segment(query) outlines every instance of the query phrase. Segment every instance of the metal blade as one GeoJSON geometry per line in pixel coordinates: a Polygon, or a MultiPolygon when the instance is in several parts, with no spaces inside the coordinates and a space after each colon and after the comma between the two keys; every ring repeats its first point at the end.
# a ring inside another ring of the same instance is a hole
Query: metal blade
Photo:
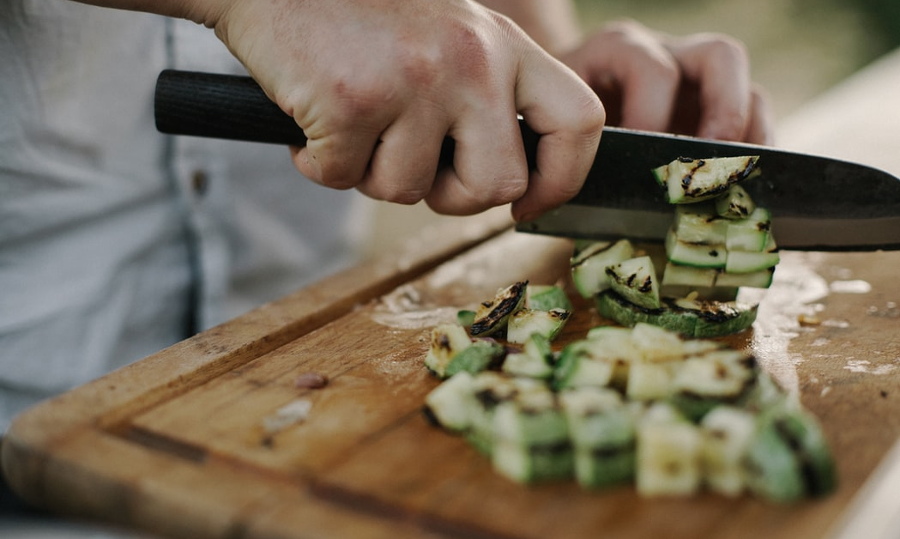
{"type": "Polygon", "coordinates": [[[518,231],[587,238],[631,237],[647,241],[661,241],[673,219],[674,207],[665,201],[664,193],[652,176],[651,169],[680,157],[705,158],[747,155],[758,155],[762,175],[741,183],[758,205],[768,208],[773,214],[773,232],[780,247],[787,249],[814,250],[857,250],[900,249],[900,179],[884,171],[851,162],[780,150],[763,146],[715,141],[683,136],[641,132],[607,127],[604,131],[594,165],[581,192],[569,203],[535,220],[517,224],[518,231]]]}

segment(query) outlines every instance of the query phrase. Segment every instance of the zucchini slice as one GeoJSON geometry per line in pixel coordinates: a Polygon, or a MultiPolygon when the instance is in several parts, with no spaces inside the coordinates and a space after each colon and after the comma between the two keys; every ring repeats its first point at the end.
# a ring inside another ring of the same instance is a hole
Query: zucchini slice
{"type": "MultiPolygon", "coordinates": [[[[665,186],[668,203],[677,204],[692,203],[712,198],[725,194],[731,185],[748,178],[756,172],[759,156],[740,156],[703,159],[679,158],[668,164],[665,176],[665,186]]],[[[655,172],[658,182],[661,175],[655,172]]]]}
{"type": "Polygon", "coordinates": [[[755,321],[758,307],[737,302],[664,297],[661,301],[662,305],[660,309],[647,309],[634,304],[611,291],[607,291],[597,296],[596,305],[600,315],[626,327],[631,327],[642,322],[658,326],[678,333],[684,336],[704,338],[728,335],[748,329],[755,321]]]}

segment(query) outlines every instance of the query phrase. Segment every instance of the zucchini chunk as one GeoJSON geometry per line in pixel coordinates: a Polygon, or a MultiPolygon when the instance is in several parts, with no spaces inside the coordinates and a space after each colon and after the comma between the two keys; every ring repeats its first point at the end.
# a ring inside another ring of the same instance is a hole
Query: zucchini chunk
{"type": "Polygon", "coordinates": [[[424,360],[425,366],[440,379],[450,376],[446,373],[448,364],[459,353],[474,343],[464,328],[458,324],[446,323],[437,326],[432,329],[430,337],[430,346],[424,360]]]}
{"type": "Polygon", "coordinates": [[[703,268],[725,268],[727,260],[727,251],[724,243],[719,244],[691,243],[680,240],[674,230],[670,230],[665,241],[666,252],[669,260],[673,263],[684,266],[703,268]]]}
{"type": "Polygon", "coordinates": [[[756,208],[751,215],[744,219],[728,222],[725,235],[725,245],[728,250],[758,252],[765,250],[769,244],[771,225],[771,213],[766,208],[756,208]]]}
{"type": "Polygon", "coordinates": [[[561,286],[555,285],[533,285],[529,284],[527,288],[526,297],[526,307],[530,309],[548,311],[559,309],[571,312],[573,310],[573,306],[565,291],[561,286]]]}
{"type": "Polygon", "coordinates": [[[461,433],[469,429],[472,411],[476,404],[474,394],[474,378],[469,372],[461,371],[433,389],[426,397],[423,411],[431,423],[452,432],[461,433]]]}
{"type": "Polygon", "coordinates": [[[610,286],[606,271],[608,267],[633,257],[634,253],[634,248],[630,241],[624,239],[616,242],[594,242],[579,250],[570,260],[571,273],[574,284],[579,294],[585,298],[589,298],[606,289],[610,286]]]}
{"type": "Polygon", "coordinates": [[[756,207],[755,203],[743,187],[734,183],[729,188],[725,194],[715,199],[715,208],[718,215],[727,219],[743,219],[749,217],[756,207]]]}
{"type": "Polygon", "coordinates": [[[711,410],[700,423],[701,435],[701,466],[704,483],[714,492],[730,497],[735,497],[741,494],[746,487],[743,459],[755,430],[755,418],[752,412],[733,406],[722,405],[711,410]]]}
{"type": "MultiPolygon", "coordinates": [[[[682,204],[702,201],[725,194],[731,185],[748,178],[756,172],[759,156],[739,156],[702,159],[678,158],[667,165],[664,185],[668,202],[674,204],[682,204]]],[[[654,171],[658,183],[662,174],[654,171]]]]}
{"type": "Polygon", "coordinates": [[[581,487],[594,489],[631,481],[635,474],[636,440],[635,414],[625,404],[617,391],[605,388],[584,387],[575,389],[568,389],[560,393],[560,402],[568,427],[569,435],[574,451],[574,471],[576,480],[581,487]]]}
{"type": "Polygon", "coordinates": [[[701,434],[698,427],[688,421],[666,404],[659,403],[652,406],[640,421],[637,430],[636,483],[637,492],[647,497],[666,496],[685,496],[694,494],[700,489],[702,479],[700,465],[701,434]]]}
{"type": "Polygon", "coordinates": [[[523,308],[516,311],[510,315],[507,324],[507,342],[523,344],[534,334],[538,334],[551,341],[555,339],[562,330],[571,313],[561,309],[554,309],[547,311],[523,308]]]}
{"type": "Polygon", "coordinates": [[[708,245],[726,244],[726,235],[730,224],[728,220],[717,214],[715,207],[712,203],[699,203],[688,205],[680,205],[675,207],[675,216],[672,229],[674,234],[678,240],[687,243],[696,243],[708,245]]]}
{"type": "Polygon", "coordinates": [[[610,288],[630,302],[641,307],[652,309],[660,307],[659,291],[655,269],[652,260],[648,255],[632,258],[606,268],[606,273],[610,280],[610,288]]]}
{"type": "Polygon", "coordinates": [[[543,379],[551,378],[553,371],[554,355],[548,338],[538,333],[532,333],[524,343],[522,351],[507,354],[502,366],[502,371],[512,375],[543,379]]]}
{"type": "Polygon", "coordinates": [[[493,423],[494,449],[492,453],[492,465],[497,472],[513,481],[526,483],[571,477],[573,467],[573,460],[567,425],[558,403],[556,395],[543,385],[530,391],[521,392],[512,399],[499,404],[494,413],[493,423]]]}
{"type": "Polygon", "coordinates": [[[784,503],[794,502],[805,497],[820,497],[833,491],[836,486],[836,473],[833,458],[816,419],[807,411],[800,409],[791,409],[784,405],[767,408],[758,417],[756,431],[751,441],[744,461],[748,487],[756,495],[775,502],[784,503]]]}
{"type": "Polygon", "coordinates": [[[480,304],[476,311],[475,316],[469,331],[472,336],[489,336],[504,331],[510,315],[521,308],[525,301],[528,281],[521,281],[499,290],[493,299],[480,304]]]}
{"type": "Polygon", "coordinates": [[[472,344],[450,358],[444,369],[443,377],[452,376],[459,372],[464,371],[474,374],[496,366],[500,364],[506,352],[505,347],[496,341],[485,339],[475,339],[472,344]]]}

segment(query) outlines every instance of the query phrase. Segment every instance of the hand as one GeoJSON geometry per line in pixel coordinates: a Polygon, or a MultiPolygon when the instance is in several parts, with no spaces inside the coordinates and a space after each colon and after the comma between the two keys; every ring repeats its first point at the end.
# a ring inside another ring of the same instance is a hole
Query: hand
{"type": "Polygon", "coordinates": [[[284,112],[292,115],[308,137],[307,147],[291,149],[295,166],[313,181],[338,189],[356,188],[373,198],[408,204],[424,199],[437,213],[468,214],[511,202],[515,218],[530,218],[568,200],[579,190],[591,165],[605,118],[598,96],[568,68],[545,52],[507,18],[469,1],[390,0],[306,2],[259,0],[253,2],[233,1],[213,15],[203,17],[284,112]],[[538,148],[536,170],[528,172],[516,117],[518,112],[541,137],[538,148]],[[457,142],[453,168],[437,171],[440,145],[448,134],[457,142]]]}
{"type": "Polygon", "coordinates": [[[651,131],[666,131],[703,137],[767,144],[771,143],[773,129],[770,111],[760,89],[751,83],[747,55],[742,45],[733,39],[719,34],[697,34],[681,38],[655,33],[636,23],[628,21],[611,24],[584,42],[580,47],[561,55],[561,59],[576,71],[599,95],[605,106],[609,124],[651,131]]]}

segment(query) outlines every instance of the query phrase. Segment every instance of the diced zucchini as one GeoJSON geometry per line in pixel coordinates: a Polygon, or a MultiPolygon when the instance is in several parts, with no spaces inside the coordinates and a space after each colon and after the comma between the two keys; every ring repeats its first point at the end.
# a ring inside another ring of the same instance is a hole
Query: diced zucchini
{"type": "Polygon", "coordinates": [[[528,285],[527,290],[526,307],[531,309],[549,311],[555,309],[559,309],[571,312],[573,308],[572,304],[564,289],[560,286],[556,285],[528,285]]]}
{"type": "Polygon", "coordinates": [[[756,371],[754,358],[740,350],[716,350],[700,355],[690,357],[680,364],[673,382],[673,393],[669,402],[690,419],[695,422],[699,421],[711,410],[722,404],[737,403],[750,389],[754,383],[756,371]]]}
{"type": "Polygon", "coordinates": [[[432,329],[429,349],[424,360],[425,365],[432,373],[441,378],[449,376],[446,371],[452,358],[465,349],[472,345],[472,341],[464,327],[457,324],[445,323],[437,326],[432,329]]]}
{"type": "Polygon", "coordinates": [[[606,268],[633,257],[634,251],[633,245],[627,240],[622,239],[616,242],[596,242],[589,245],[580,251],[571,259],[570,263],[573,282],[577,290],[582,297],[589,298],[604,290],[609,288],[609,280],[606,273],[606,268]]]}
{"type": "Polygon", "coordinates": [[[505,348],[499,343],[495,341],[483,339],[477,339],[472,344],[450,358],[444,369],[444,376],[452,376],[459,372],[464,371],[475,374],[500,363],[505,353],[505,348]]]}
{"type": "Polygon", "coordinates": [[[727,251],[724,244],[711,245],[696,243],[689,243],[681,241],[677,238],[673,230],[669,230],[666,240],[666,250],[668,258],[671,262],[684,266],[688,266],[704,268],[724,268],[727,260],[727,251]]]}
{"type": "Polygon", "coordinates": [[[772,284],[775,268],[771,267],[759,271],[743,273],[730,273],[723,271],[717,273],[715,282],[717,287],[725,288],[726,287],[735,287],[769,288],[772,284]]]}
{"type": "Polygon", "coordinates": [[[630,480],[634,477],[635,455],[635,417],[624,404],[618,392],[610,389],[586,387],[566,390],[560,394],[560,401],[567,421],[570,438],[575,451],[575,477],[580,485],[587,488],[598,488],[630,480]]]}
{"type": "MultiPolygon", "coordinates": [[[[686,496],[696,493],[701,485],[700,455],[701,439],[699,428],[675,414],[669,417],[664,414],[657,414],[651,409],[638,425],[637,436],[636,485],[639,493],[647,497],[666,496],[686,496]]],[[[657,404],[654,408],[666,405],[657,404]]]]}
{"type": "MultiPolygon", "coordinates": [[[[668,202],[674,204],[692,203],[712,198],[724,194],[731,185],[748,178],[755,172],[759,156],[742,156],[740,157],[726,157],[703,159],[680,158],[669,163],[665,181],[666,193],[668,202]]],[[[658,179],[660,175],[654,174],[658,179]]]]}
{"type": "Polygon", "coordinates": [[[470,330],[472,336],[488,336],[505,330],[509,315],[523,307],[525,301],[528,281],[520,281],[498,291],[494,298],[479,305],[470,330]]]}
{"type": "Polygon", "coordinates": [[[494,437],[493,466],[498,472],[518,482],[527,482],[571,477],[573,463],[567,423],[554,393],[544,386],[544,390],[538,389],[521,392],[514,398],[499,404],[495,410],[493,430],[494,437]]]}
{"type": "Polygon", "coordinates": [[[439,385],[426,396],[425,403],[425,414],[432,422],[452,432],[464,432],[469,428],[472,411],[475,407],[474,384],[474,378],[470,373],[463,371],[458,373],[439,385]]]}
{"type": "Polygon", "coordinates": [[[684,343],[679,334],[657,325],[639,322],[633,326],[631,339],[640,355],[639,359],[652,362],[660,362],[680,359],[683,355],[684,343]]]}
{"type": "Polygon", "coordinates": [[[493,431],[496,438],[512,441],[525,446],[537,446],[569,441],[567,425],[554,392],[545,387],[545,389],[520,392],[512,399],[499,404],[495,410],[493,431]]]}
{"type": "Polygon", "coordinates": [[[476,315],[475,311],[471,310],[462,309],[457,312],[457,324],[465,328],[469,328],[474,323],[475,315],[476,315]]]}
{"type": "Polygon", "coordinates": [[[756,208],[755,203],[745,189],[739,185],[733,183],[725,194],[715,199],[715,208],[718,215],[728,219],[743,219],[749,217],[756,208]]]}
{"type": "Polygon", "coordinates": [[[606,272],[610,279],[610,288],[631,303],[646,308],[651,309],[660,308],[659,292],[655,268],[649,255],[632,258],[606,268],[606,272]]]}
{"type": "Polygon", "coordinates": [[[593,386],[602,387],[610,384],[615,373],[616,363],[597,356],[600,348],[589,340],[580,340],[571,343],[564,348],[560,354],[553,375],[553,387],[558,390],[569,387],[593,386]]]}
{"type": "Polygon", "coordinates": [[[771,226],[771,213],[765,208],[757,207],[750,216],[745,219],[730,221],[727,226],[724,243],[728,250],[756,252],[763,251],[766,247],[769,241],[771,226]]]}
{"type": "Polygon", "coordinates": [[[517,483],[529,483],[569,478],[573,472],[573,452],[571,447],[567,442],[563,442],[541,446],[526,446],[499,438],[495,442],[492,454],[492,465],[494,470],[501,475],[517,483]]]}
{"type": "Polygon", "coordinates": [[[555,309],[547,311],[530,309],[520,309],[509,316],[507,324],[507,341],[513,343],[525,343],[532,334],[538,334],[551,341],[555,339],[562,330],[571,313],[561,309],[555,309]]]}
{"type": "Polygon", "coordinates": [[[719,272],[713,268],[700,268],[692,266],[688,266],[669,262],[665,266],[661,283],[661,287],[678,286],[685,286],[691,288],[706,288],[713,287],[716,282],[716,278],[719,272]]]}
{"type": "Polygon", "coordinates": [[[522,352],[511,353],[507,354],[502,367],[503,371],[513,375],[544,379],[553,375],[553,353],[548,339],[538,333],[534,333],[525,341],[522,352]]]}
{"type": "Polygon", "coordinates": [[[712,491],[730,497],[736,497],[744,491],[745,483],[743,459],[755,431],[755,417],[751,412],[732,406],[718,406],[705,415],[700,425],[702,438],[701,455],[701,467],[704,481],[712,491]]]}
{"type": "Polygon", "coordinates": [[[780,255],[778,251],[770,252],[757,252],[729,251],[725,268],[726,273],[736,274],[761,272],[775,267],[780,262],[780,255]]]}
{"type": "Polygon", "coordinates": [[[729,221],[716,213],[715,206],[711,203],[699,203],[695,204],[676,206],[674,222],[672,228],[678,240],[687,243],[697,243],[710,245],[725,244],[727,231],[729,227],[729,221]]]}
{"type": "Polygon", "coordinates": [[[673,392],[673,382],[678,369],[675,362],[662,362],[642,360],[631,363],[627,385],[626,394],[629,399],[640,401],[654,401],[668,398],[673,392]]]}

